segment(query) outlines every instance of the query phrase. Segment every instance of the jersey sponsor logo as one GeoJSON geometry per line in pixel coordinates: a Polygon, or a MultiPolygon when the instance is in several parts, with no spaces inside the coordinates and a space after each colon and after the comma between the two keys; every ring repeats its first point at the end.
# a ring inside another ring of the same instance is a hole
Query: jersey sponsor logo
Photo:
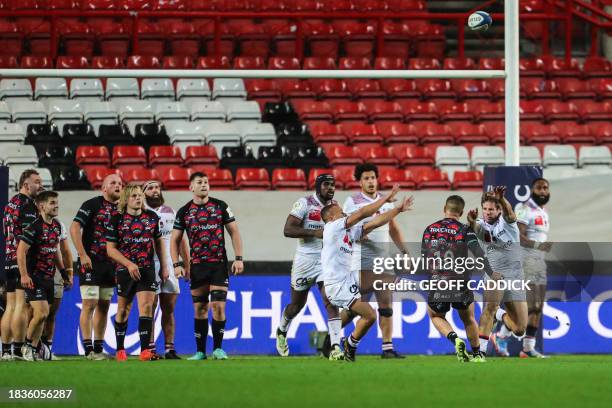
{"type": "Polygon", "coordinates": [[[535,221],[535,225],[543,226],[545,224],[544,220],[542,216],[536,216],[535,221]]]}
{"type": "Polygon", "coordinates": [[[351,294],[357,294],[359,292],[359,288],[358,285],[354,284],[350,286],[350,290],[349,288],[351,294]]]}
{"type": "Polygon", "coordinates": [[[313,283],[315,279],[313,278],[297,278],[296,281],[296,286],[309,286],[313,283]]]}
{"type": "Polygon", "coordinates": [[[308,215],[308,219],[312,221],[316,221],[320,222],[321,221],[321,217],[320,210],[311,210],[308,215]]]}

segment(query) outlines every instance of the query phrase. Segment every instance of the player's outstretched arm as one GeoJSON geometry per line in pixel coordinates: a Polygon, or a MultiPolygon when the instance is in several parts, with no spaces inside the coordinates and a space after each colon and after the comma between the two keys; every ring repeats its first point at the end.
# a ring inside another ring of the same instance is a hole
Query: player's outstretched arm
{"type": "Polygon", "coordinates": [[[389,222],[398,215],[402,212],[410,210],[413,203],[413,198],[414,197],[410,196],[397,203],[393,209],[377,216],[363,226],[363,235],[367,234],[373,230],[389,222]]]}
{"type": "Polygon", "coordinates": [[[480,229],[480,225],[477,223],[478,213],[478,209],[477,208],[470,210],[467,215],[467,218],[468,224],[473,231],[477,234],[478,234],[480,229]]]}
{"type": "Polygon", "coordinates": [[[285,225],[283,231],[283,236],[290,238],[323,238],[323,230],[308,229],[302,228],[302,220],[291,214],[290,213],[287,217],[285,225]]]}
{"type": "Polygon", "coordinates": [[[513,223],[517,221],[517,217],[513,210],[513,209],[510,203],[505,197],[505,193],[507,189],[505,186],[497,186],[494,190],[494,194],[499,201],[501,206],[503,216],[506,222],[513,223]]]}
{"type": "Polygon", "coordinates": [[[243,252],[242,242],[241,235],[239,231],[238,226],[236,221],[233,221],[225,225],[225,226],[231,238],[234,252],[236,259],[232,264],[232,272],[236,275],[241,274],[244,270],[244,264],[242,260],[243,252]]]}
{"type": "MultiPolygon", "coordinates": [[[[395,184],[392,190],[383,196],[378,200],[368,205],[361,208],[352,214],[348,216],[346,223],[346,228],[350,228],[358,223],[362,220],[371,216],[377,212],[385,203],[393,201],[395,196],[400,190],[399,184],[395,184]]],[[[363,235],[367,234],[364,231],[363,235]]]]}

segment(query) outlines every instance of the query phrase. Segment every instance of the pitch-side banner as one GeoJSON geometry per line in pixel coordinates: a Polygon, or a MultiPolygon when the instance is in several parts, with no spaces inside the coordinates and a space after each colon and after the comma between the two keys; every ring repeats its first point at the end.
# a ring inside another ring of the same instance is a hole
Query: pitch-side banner
{"type": "MultiPolygon", "coordinates": [[[[246,276],[231,278],[227,309],[228,319],[225,332],[224,349],[230,354],[275,354],[275,333],[283,308],[290,300],[290,276],[246,276]]],[[[587,300],[572,302],[548,302],[544,309],[544,333],[545,349],[547,353],[612,353],[612,289],[599,292],[595,289],[610,286],[597,281],[609,277],[598,276],[590,279],[591,293],[587,300]]],[[[408,354],[442,354],[452,352],[451,344],[436,331],[427,316],[425,299],[414,293],[415,299],[394,303],[394,341],[397,351],[408,354]]],[[[293,322],[288,335],[291,355],[306,355],[315,353],[315,349],[309,343],[309,334],[314,330],[326,331],[326,314],[318,293],[311,290],[306,307],[293,322]]],[[[59,313],[53,351],[59,354],[82,354],[78,325],[81,302],[78,286],[66,293],[59,313]]],[[[179,353],[192,353],[196,351],[193,333],[193,311],[188,286],[181,280],[181,290],[176,309],[176,348],[179,353]]],[[[125,344],[130,353],[137,353],[139,349],[137,307],[132,307],[125,344]]],[[[381,337],[377,327],[373,327],[360,345],[360,353],[379,353],[381,348],[381,337]]],[[[115,340],[112,322],[117,309],[116,298],[112,299],[104,347],[107,352],[114,354],[115,340]]],[[[162,349],[164,340],[161,331],[161,316],[159,310],[155,313],[155,336],[158,349],[162,349]]],[[[457,314],[452,313],[452,320],[460,337],[467,338],[457,314]]],[[[476,305],[477,319],[480,313],[481,302],[476,305]]],[[[210,354],[212,338],[208,338],[208,350],[210,354]]],[[[345,330],[345,334],[352,330],[351,324],[345,330]]]]}
{"type": "Polygon", "coordinates": [[[543,177],[543,172],[542,167],[536,166],[503,166],[499,167],[485,167],[484,174],[484,180],[483,187],[484,191],[489,191],[495,186],[507,186],[507,190],[506,197],[511,204],[513,208],[520,202],[527,201],[531,195],[531,184],[536,178],[543,177]]]}

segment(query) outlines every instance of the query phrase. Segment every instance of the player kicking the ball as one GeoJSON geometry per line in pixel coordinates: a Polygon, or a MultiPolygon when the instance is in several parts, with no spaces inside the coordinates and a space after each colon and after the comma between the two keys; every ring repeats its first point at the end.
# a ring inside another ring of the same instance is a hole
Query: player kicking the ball
{"type": "Polygon", "coordinates": [[[376,320],[376,313],[369,303],[362,301],[359,290],[359,285],[355,276],[351,271],[353,243],[360,240],[371,231],[389,222],[400,213],[409,210],[413,201],[411,197],[397,203],[394,208],[376,217],[364,224],[359,222],[376,213],[385,203],[391,202],[400,189],[397,185],[391,191],[374,202],[361,208],[349,216],[343,213],[341,207],[335,203],[325,206],[321,211],[322,218],[325,223],[323,235],[323,247],[321,257],[325,290],[329,300],[333,305],[348,310],[353,314],[360,317],[352,334],[344,340],[344,361],[354,362],[356,357],[356,352],[359,342],[376,320]]]}
{"type": "Polygon", "coordinates": [[[140,186],[134,185],[129,185],[121,192],[118,208],[119,214],[112,217],[108,230],[106,239],[107,243],[106,248],[108,255],[116,264],[116,268],[118,303],[115,325],[117,348],[116,361],[127,361],[127,356],[124,346],[125,336],[128,324],[128,318],[133,298],[137,297],[139,316],[138,328],[141,348],[140,360],[145,361],[156,360],[160,357],[149,348],[150,334],[153,327],[153,312],[152,308],[158,284],[155,274],[154,254],[160,258],[160,273],[161,281],[165,282],[168,276],[166,254],[164,250],[162,237],[159,229],[159,218],[156,213],[150,210],[144,209],[144,195],[140,186]]]}
{"type": "Polygon", "coordinates": [[[283,312],[280,325],[277,330],[276,341],[277,352],[282,356],[287,356],[289,352],[286,335],[292,320],[304,308],[311,285],[317,283],[328,314],[328,328],[330,335],[331,349],[329,355],[330,360],[343,360],[343,353],[340,346],[341,321],[337,307],[331,304],[326,297],[321,274],[321,254],[324,223],[321,218],[321,208],[332,203],[335,190],[335,178],[330,174],[321,174],[315,180],[315,193],[296,201],[286,221],[284,229],[284,236],[292,238],[299,238],[291,272],[291,302],[286,307],[283,312]]]}

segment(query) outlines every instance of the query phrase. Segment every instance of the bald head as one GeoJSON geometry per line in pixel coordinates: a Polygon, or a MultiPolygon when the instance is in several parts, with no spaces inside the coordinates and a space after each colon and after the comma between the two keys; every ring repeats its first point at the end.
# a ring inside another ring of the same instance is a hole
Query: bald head
{"type": "Polygon", "coordinates": [[[121,178],[116,174],[111,174],[106,176],[102,184],[101,190],[105,199],[111,202],[115,202],[119,200],[123,185],[121,178]]]}

